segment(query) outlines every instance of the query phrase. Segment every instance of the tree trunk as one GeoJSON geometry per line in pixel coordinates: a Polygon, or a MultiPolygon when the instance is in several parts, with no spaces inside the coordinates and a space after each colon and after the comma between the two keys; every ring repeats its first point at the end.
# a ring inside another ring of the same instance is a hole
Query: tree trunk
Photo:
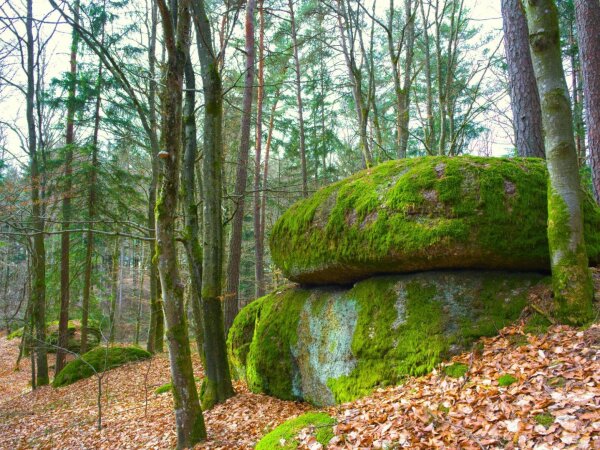
{"type": "Polygon", "coordinates": [[[540,100],[528,42],[528,26],[521,0],[502,0],[501,6],[502,10],[505,48],[509,81],[511,104],[517,154],[522,157],[545,157],[540,100]]]}
{"type": "Polygon", "coordinates": [[[161,147],[166,154],[162,164],[161,188],[156,207],[156,227],[158,264],[167,329],[167,340],[169,352],[178,443],[178,448],[188,448],[206,437],[206,430],[194,379],[184,301],[184,287],[180,278],[175,240],[175,223],[178,207],[178,197],[182,140],[182,100],[184,69],[189,49],[190,5],[188,0],[181,0],[176,10],[176,2],[171,2],[172,12],[167,6],[164,0],[158,0],[158,7],[162,20],[164,43],[167,53],[167,63],[165,73],[162,100],[161,147]]]}
{"type": "Polygon", "coordinates": [[[33,0],[27,0],[27,10],[26,27],[27,39],[26,43],[27,51],[27,80],[26,103],[26,116],[28,127],[28,149],[30,161],[30,167],[32,224],[37,233],[33,236],[32,263],[32,285],[31,294],[33,309],[32,319],[35,324],[35,346],[36,364],[32,366],[32,371],[37,364],[37,371],[35,376],[37,387],[49,384],[46,341],[46,308],[45,261],[44,222],[40,195],[41,173],[39,166],[39,157],[37,153],[36,126],[34,116],[35,86],[34,73],[34,61],[35,43],[33,35],[33,0]]]}
{"type": "Polygon", "coordinates": [[[114,343],[116,328],[116,316],[117,302],[119,278],[119,268],[120,266],[119,249],[120,240],[118,236],[114,238],[112,258],[111,259],[111,293],[109,311],[109,342],[110,344],[114,343]]]}
{"type": "Polygon", "coordinates": [[[593,289],[584,240],[583,229],[582,192],[579,176],[579,171],[574,139],[572,115],[568,90],[562,65],[558,16],[556,5],[553,0],[526,0],[526,7],[533,64],[541,100],[543,124],[545,132],[545,145],[549,176],[548,191],[548,235],[551,258],[554,295],[558,318],[566,323],[581,324],[591,319],[593,315],[593,289]]]}
{"type": "MultiPolygon", "coordinates": [[[[60,278],[60,307],[58,337],[58,348],[56,353],[55,374],[59,373],[65,365],[66,350],[68,338],[68,326],[70,295],[70,235],[69,230],[71,218],[72,163],[73,159],[74,135],[74,119],[76,106],[75,101],[77,78],[77,56],[79,36],[77,30],[73,27],[71,50],[66,125],[65,156],[65,163],[62,208],[62,214],[61,255],[60,278]]],[[[73,8],[74,12],[74,20],[78,25],[79,19],[79,0],[75,0],[73,8]]]]}
{"type": "Polygon", "coordinates": [[[599,1],[581,0],[575,0],[580,59],[582,68],[588,144],[593,183],[596,200],[600,202],[600,5],[599,1]]]}
{"type": "Polygon", "coordinates": [[[201,309],[202,274],[202,247],[199,239],[200,231],[197,202],[196,201],[195,163],[197,155],[197,144],[196,137],[197,131],[195,117],[195,76],[192,64],[188,56],[185,67],[185,77],[186,85],[183,121],[184,129],[184,162],[181,173],[182,183],[182,196],[185,219],[184,242],[190,275],[191,282],[190,297],[194,322],[194,333],[199,355],[203,358],[203,325],[201,309]]]}
{"type": "Polygon", "coordinates": [[[150,128],[150,134],[152,170],[149,192],[147,215],[147,225],[149,237],[153,240],[149,241],[149,251],[150,271],[149,275],[150,297],[150,314],[147,344],[147,350],[151,353],[163,351],[164,321],[162,303],[159,298],[159,286],[155,239],[155,219],[156,193],[158,182],[159,163],[157,156],[160,150],[157,137],[158,121],[156,111],[156,96],[157,92],[156,73],[156,57],[157,25],[158,21],[156,4],[154,1],[151,8],[151,27],[148,52],[149,68],[149,89],[148,100],[150,128]]]}
{"type": "Polygon", "coordinates": [[[288,0],[289,10],[290,10],[291,30],[294,62],[296,86],[296,92],[298,112],[299,128],[299,147],[301,163],[302,187],[303,198],[308,196],[307,180],[307,165],[306,160],[305,137],[304,117],[303,110],[302,94],[301,77],[297,36],[295,16],[293,4],[293,0],[288,0]]]}
{"type": "Polygon", "coordinates": [[[254,224],[255,256],[255,296],[258,298],[265,295],[264,262],[264,242],[261,235],[262,228],[261,215],[261,199],[260,194],[261,180],[262,127],[263,113],[264,91],[264,36],[265,32],[264,15],[264,0],[259,0],[259,12],[260,16],[259,37],[258,72],[257,107],[255,147],[254,188],[253,196],[254,202],[253,214],[254,224]]]}
{"type": "Polygon", "coordinates": [[[87,350],[89,310],[92,287],[93,254],[94,250],[94,235],[92,231],[94,220],[96,213],[96,185],[98,165],[98,142],[100,121],[101,92],[103,84],[103,65],[100,61],[98,69],[98,78],[96,82],[97,95],[96,99],[94,117],[94,124],[90,170],[89,178],[88,199],[88,226],[89,230],[86,234],[86,250],[84,276],[84,283],[82,303],[81,340],[81,354],[85,353],[87,350]]]}
{"type": "Polygon", "coordinates": [[[252,112],[255,55],[254,20],[254,13],[256,0],[248,0],[246,9],[245,40],[246,63],[245,68],[245,79],[240,141],[236,172],[236,182],[234,192],[234,210],[229,248],[229,256],[227,268],[227,284],[224,302],[225,326],[226,334],[239,310],[239,288],[243,225],[245,204],[245,197],[250,139],[250,128],[252,112]]]}
{"type": "Polygon", "coordinates": [[[221,205],[223,144],[222,135],[223,107],[223,91],[218,57],[213,47],[210,25],[203,0],[192,0],[196,35],[197,48],[201,65],[205,109],[203,143],[203,155],[202,170],[204,186],[209,187],[202,190],[203,200],[203,235],[202,300],[204,327],[205,378],[203,382],[201,395],[204,408],[222,402],[234,395],[226,352],[223,315],[221,304],[222,270],[223,266],[222,213],[221,205]]]}

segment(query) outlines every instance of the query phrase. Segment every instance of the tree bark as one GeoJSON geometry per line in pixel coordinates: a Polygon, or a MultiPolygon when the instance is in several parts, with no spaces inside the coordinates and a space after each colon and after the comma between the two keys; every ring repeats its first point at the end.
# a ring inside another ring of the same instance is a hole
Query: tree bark
{"type": "MultiPolygon", "coordinates": [[[[148,53],[149,67],[149,87],[148,96],[150,141],[151,145],[151,178],[149,188],[149,192],[147,216],[147,226],[149,230],[149,238],[155,239],[155,220],[156,194],[158,182],[159,162],[157,156],[160,150],[157,137],[158,123],[156,108],[157,85],[156,80],[156,51],[158,14],[155,1],[151,7],[151,26],[148,53]]],[[[159,298],[159,283],[155,240],[150,240],[149,245],[149,251],[150,271],[149,275],[150,297],[150,312],[147,349],[150,353],[163,352],[164,320],[162,304],[159,298]]]]}
{"type": "Polygon", "coordinates": [[[224,302],[225,326],[225,334],[229,330],[239,309],[239,293],[240,267],[242,247],[242,238],[245,203],[245,198],[250,140],[250,128],[252,112],[254,74],[255,66],[254,12],[257,0],[248,0],[246,8],[245,39],[245,51],[246,55],[245,76],[243,105],[240,143],[237,161],[236,176],[236,182],[234,192],[234,210],[229,247],[229,257],[227,267],[227,284],[224,302]]]}
{"type": "Polygon", "coordinates": [[[577,30],[579,41],[579,50],[582,69],[588,145],[595,199],[600,202],[600,5],[599,1],[583,0],[575,0],[577,30]]]}
{"type": "MultiPolygon", "coordinates": [[[[72,170],[74,140],[74,120],[76,105],[77,67],[77,58],[79,35],[75,27],[72,28],[72,40],[70,58],[70,66],[66,124],[65,157],[65,163],[62,208],[62,214],[61,255],[60,280],[60,307],[58,337],[58,348],[56,352],[55,374],[59,373],[65,365],[66,350],[68,338],[68,328],[70,293],[70,235],[69,230],[71,218],[72,170]]],[[[79,24],[79,0],[74,1],[74,21],[79,24]]]]}
{"type": "Polygon", "coordinates": [[[169,155],[162,159],[161,189],[156,207],[156,227],[158,264],[167,329],[167,340],[169,351],[177,434],[178,448],[192,447],[207,436],[194,378],[184,300],[184,287],[180,278],[175,240],[175,223],[178,206],[178,197],[182,140],[182,100],[184,69],[189,46],[190,24],[189,0],[171,2],[171,12],[163,0],[157,0],[158,7],[162,20],[162,25],[167,58],[162,99],[161,147],[169,155]]]}
{"type": "Polygon", "coordinates": [[[521,0],[501,0],[503,21],[505,50],[506,54],[514,132],[517,154],[522,157],[545,157],[542,123],[542,114],[538,90],[528,42],[528,28],[527,21],[521,0]]]}
{"type": "Polygon", "coordinates": [[[190,298],[194,323],[194,331],[198,352],[202,359],[204,358],[203,344],[204,340],[203,333],[203,324],[201,308],[202,274],[202,248],[199,237],[200,231],[197,202],[196,200],[195,163],[197,155],[197,144],[196,137],[197,131],[195,117],[195,76],[192,64],[188,56],[185,67],[185,77],[186,85],[183,121],[184,129],[184,162],[181,174],[184,211],[185,218],[184,241],[190,274],[191,283],[190,298]]]}
{"type": "Polygon", "coordinates": [[[103,65],[100,61],[98,69],[98,78],[96,82],[97,95],[96,99],[94,117],[94,125],[92,145],[92,150],[89,178],[88,197],[88,226],[89,230],[86,234],[86,250],[84,276],[84,284],[82,298],[81,344],[81,354],[85,353],[87,349],[90,298],[92,289],[92,281],[93,261],[94,243],[93,224],[96,213],[96,185],[98,166],[98,142],[100,123],[101,92],[103,85],[103,65]]]}
{"type": "MultiPolygon", "coordinates": [[[[35,43],[33,35],[33,0],[27,0],[26,32],[27,36],[26,46],[27,66],[26,115],[28,130],[28,147],[30,166],[32,225],[34,229],[38,231],[33,237],[32,266],[32,287],[31,291],[33,310],[32,318],[35,325],[35,350],[37,370],[35,377],[37,387],[49,384],[46,341],[46,305],[45,262],[46,256],[43,230],[45,225],[42,213],[42,207],[40,195],[41,173],[39,166],[39,156],[37,152],[36,126],[34,116],[35,89],[34,70],[35,43]]],[[[33,364],[31,370],[35,370],[33,364]]]]}
{"type": "Polygon", "coordinates": [[[262,228],[261,215],[261,199],[260,195],[261,183],[262,127],[263,113],[264,91],[264,37],[265,33],[264,14],[264,0],[259,0],[259,12],[260,16],[259,27],[258,81],[257,94],[257,106],[255,146],[254,187],[253,199],[254,199],[253,215],[254,229],[255,251],[255,296],[258,298],[265,295],[264,262],[264,242],[261,235],[262,228]]]}
{"type": "Polygon", "coordinates": [[[307,168],[305,142],[305,132],[303,108],[302,93],[301,77],[299,55],[295,15],[293,4],[293,0],[288,0],[289,10],[290,10],[291,30],[294,62],[296,86],[296,92],[298,112],[299,130],[299,148],[301,163],[302,187],[302,193],[305,198],[308,196],[307,178],[307,168]]]}
{"type": "Polygon", "coordinates": [[[202,304],[204,327],[205,378],[201,389],[202,407],[210,407],[215,403],[219,403],[234,395],[227,357],[224,329],[223,312],[221,307],[223,255],[221,193],[222,195],[222,170],[223,148],[222,130],[223,112],[223,91],[218,56],[213,47],[210,25],[203,0],[192,0],[198,54],[200,59],[203,84],[205,111],[204,121],[202,175],[205,188],[202,192],[203,198],[203,233],[202,304]]]}
{"type": "Polygon", "coordinates": [[[593,289],[584,240],[583,227],[582,193],[573,129],[572,115],[568,90],[562,65],[558,13],[554,0],[526,0],[526,7],[533,64],[541,101],[546,154],[549,175],[548,192],[548,236],[551,258],[553,285],[557,317],[564,322],[574,324],[581,324],[593,318],[593,289]]]}
{"type": "Polygon", "coordinates": [[[116,316],[117,302],[119,278],[119,271],[120,265],[119,250],[120,238],[115,236],[113,244],[113,250],[111,260],[111,293],[109,311],[109,342],[110,344],[114,343],[116,327],[116,316]]]}

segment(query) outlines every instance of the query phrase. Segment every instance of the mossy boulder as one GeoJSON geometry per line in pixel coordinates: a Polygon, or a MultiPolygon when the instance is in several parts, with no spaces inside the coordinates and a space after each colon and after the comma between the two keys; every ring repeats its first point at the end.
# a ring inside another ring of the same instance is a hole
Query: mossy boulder
{"type": "MultiPolygon", "coordinates": [[[[81,322],[78,320],[70,320],[68,323],[67,350],[75,353],[79,353],[81,349],[81,322]]],[[[59,321],[53,321],[46,324],[46,333],[47,335],[46,342],[48,345],[46,350],[50,353],[54,353],[58,344],[58,337],[59,321]]],[[[87,327],[88,333],[88,348],[94,348],[100,344],[102,334],[98,322],[89,322],[87,327]]],[[[19,328],[8,335],[7,338],[10,339],[20,338],[23,336],[24,328],[19,328]]]]}
{"type": "MultiPolygon", "coordinates": [[[[271,254],[274,262],[290,280],[307,284],[346,284],[377,274],[411,272],[442,269],[476,269],[538,271],[550,271],[550,263],[547,235],[547,172],[544,160],[532,158],[489,158],[466,156],[462,157],[423,157],[386,162],[326,187],[293,205],[274,225],[270,239],[271,254]]],[[[584,201],[586,244],[589,257],[593,263],[600,261],[600,209],[586,192],[584,201]]]]}
{"type": "Polygon", "coordinates": [[[59,372],[52,383],[53,387],[59,387],[69,385],[79,380],[93,376],[98,373],[118,367],[130,362],[140,361],[151,357],[150,353],[138,347],[118,347],[98,347],[82,355],[81,357],[70,362],[59,372]]]}
{"type": "Polygon", "coordinates": [[[229,334],[228,347],[231,363],[236,374],[244,375],[252,391],[266,393],[284,399],[305,400],[317,405],[327,405],[348,401],[367,394],[377,387],[401,382],[406,376],[418,376],[430,372],[438,363],[470,347],[478,337],[495,335],[500,329],[518,318],[532,290],[551,283],[548,277],[534,273],[475,271],[434,272],[376,277],[358,282],[352,287],[289,288],[260,298],[243,309],[236,319],[229,334]]]}
{"type": "Polygon", "coordinates": [[[336,424],[336,420],[327,414],[322,412],[309,412],[302,415],[284,422],[262,438],[256,445],[255,450],[265,450],[286,449],[293,450],[298,448],[299,444],[297,437],[301,431],[308,428],[313,432],[317,441],[325,448],[334,435],[332,427],[336,424]]]}

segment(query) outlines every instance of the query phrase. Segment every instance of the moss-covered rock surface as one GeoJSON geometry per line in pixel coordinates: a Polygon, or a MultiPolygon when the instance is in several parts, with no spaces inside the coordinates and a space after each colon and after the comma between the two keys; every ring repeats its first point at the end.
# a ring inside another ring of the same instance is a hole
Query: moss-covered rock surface
{"type": "Polygon", "coordinates": [[[82,379],[91,377],[98,373],[118,367],[130,362],[140,361],[151,357],[150,353],[138,347],[99,347],[82,355],[81,357],[70,362],[58,373],[53,382],[53,387],[59,387],[68,385],[82,379]]]}
{"type": "MultiPolygon", "coordinates": [[[[274,262],[290,280],[308,284],[339,284],[350,283],[376,274],[413,272],[425,270],[448,269],[537,270],[549,271],[550,267],[547,233],[547,173],[544,160],[534,159],[533,158],[427,157],[391,161],[363,171],[320,190],[312,196],[297,203],[282,215],[273,228],[270,240],[271,253],[274,262]]],[[[600,261],[600,210],[589,194],[584,205],[586,225],[585,240],[590,261],[600,261]]]]}
{"type": "Polygon", "coordinates": [[[436,271],[424,273],[375,277],[357,283],[352,287],[303,288],[293,287],[266,296],[250,304],[238,315],[230,332],[228,341],[230,360],[236,374],[246,377],[250,390],[270,394],[283,399],[303,399],[317,405],[325,405],[348,401],[367,394],[376,387],[400,383],[406,376],[427,374],[440,362],[454,354],[469,348],[478,337],[495,335],[498,330],[518,318],[532,289],[550,281],[541,274],[480,271],[436,271]]]}
{"type": "Polygon", "coordinates": [[[309,429],[314,435],[317,441],[325,448],[334,435],[333,430],[336,420],[327,414],[322,412],[309,412],[293,419],[287,421],[277,427],[261,439],[257,444],[255,450],[263,450],[286,449],[292,450],[298,448],[298,442],[297,437],[300,432],[305,429],[309,429]]]}

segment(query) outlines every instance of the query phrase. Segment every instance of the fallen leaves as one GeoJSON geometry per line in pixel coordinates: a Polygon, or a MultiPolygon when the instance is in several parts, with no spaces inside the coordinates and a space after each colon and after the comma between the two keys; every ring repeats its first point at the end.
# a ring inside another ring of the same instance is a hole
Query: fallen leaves
{"type": "MultiPolygon", "coordinates": [[[[468,372],[459,378],[447,377],[442,369],[426,377],[406,380],[405,385],[376,390],[371,396],[328,410],[338,421],[328,449],[374,448],[449,449],[600,449],[600,325],[595,325],[584,331],[560,326],[552,327],[545,336],[525,335],[520,325],[504,329],[498,337],[485,340],[483,351],[477,356],[466,354],[455,358],[455,362],[468,364],[468,372]],[[498,379],[509,372],[517,381],[504,387],[499,385],[498,379]],[[513,344],[525,340],[524,346],[513,344]]],[[[168,359],[162,354],[147,362],[131,364],[107,373],[103,389],[103,431],[96,430],[96,379],[92,378],[61,389],[46,387],[30,393],[28,361],[23,361],[21,371],[13,372],[17,344],[0,337],[0,448],[147,448],[151,449],[172,448],[175,443],[171,395],[154,395],[155,388],[169,381],[168,359]]],[[[249,392],[243,383],[236,383],[236,397],[204,413],[210,440],[197,447],[215,449],[252,448],[257,440],[277,425],[310,409],[310,405],[283,401],[249,392]]],[[[303,449],[316,450],[322,448],[310,428],[302,431],[298,439],[303,449]]],[[[203,375],[199,363],[195,360],[195,372],[199,376],[203,375]]]]}
{"type": "MultiPolygon", "coordinates": [[[[413,449],[446,448],[479,449],[512,448],[529,449],[600,448],[600,368],[599,325],[595,325],[585,331],[578,331],[567,327],[555,326],[545,336],[527,336],[527,345],[513,346],[511,335],[520,334],[524,336],[522,327],[516,326],[502,330],[501,335],[484,341],[485,347],[480,358],[471,359],[467,383],[444,375],[443,370],[421,378],[408,380],[405,385],[376,391],[372,396],[332,409],[339,421],[329,448],[334,449],[367,448],[409,448],[413,449]],[[502,373],[514,374],[516,381],[503,387],[497,380],[502,373]],[[548,428],[538,421],[550,422],[548,428]],[[385,416],[386,420],[382,423],[378,418],[385,416]]],[[[470,359],[468,355],[462,355],[455,360],[464,363],[470,359]]]]}

